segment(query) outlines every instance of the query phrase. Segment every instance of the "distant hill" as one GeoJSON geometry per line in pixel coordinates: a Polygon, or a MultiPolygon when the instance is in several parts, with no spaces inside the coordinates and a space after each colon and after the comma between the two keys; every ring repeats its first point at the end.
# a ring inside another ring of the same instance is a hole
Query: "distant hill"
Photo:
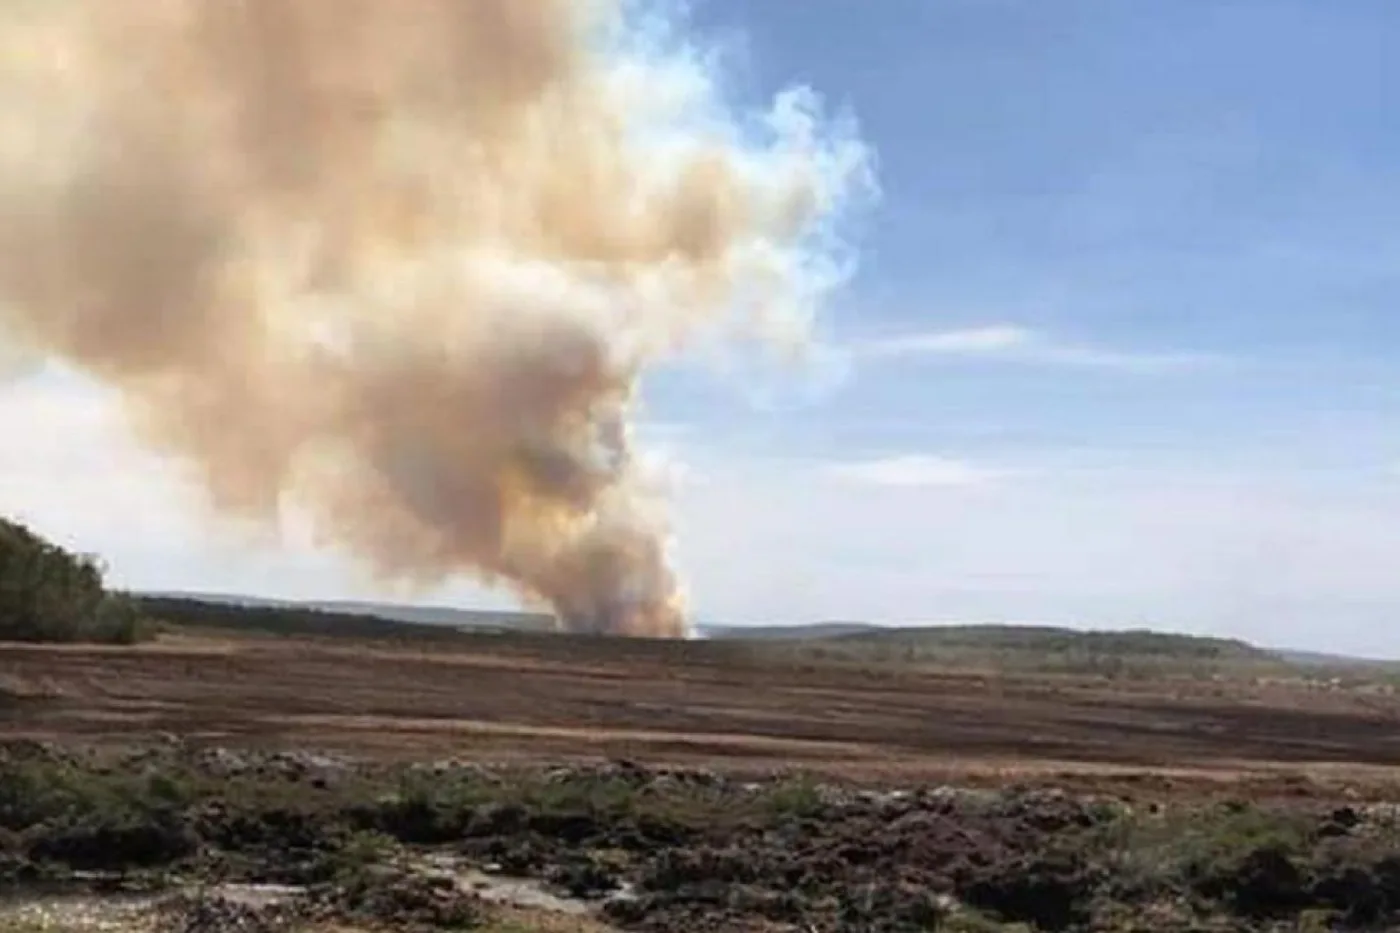
{"type": "Polygon", "coordinates": [[[391,620],[363,613],[336,613],[304,605],[294,605],[263,601],[256,604],[235,600],[211,600],[183,597],[145,595],[135,597],[138,607],[144,616],[162,625],[183,629],[206,630],[211,629],[289,637],[308,636],[340,638],[396,639],[443,641],[463,637],[464,630],[456,627],[391,620]]]}
{"type": "Polygon", "coordinates": [[[266,610],[273,609],[316,612],[334,617],[366,617],[393,622],[473,630],[524,631],[550,631],[553,627],[553,618],[545,614],[518,612],[506,610],[477,610],[448,607],[337,600],[307,601],[283,600],[230,594],[165,592],[142,594],[142,599],[149,601],[190,602],[213,606],[222,605],[266,610]]]}
{"type": "Polygon", "coordinates": [[[554,626],[554,617],[541,613],[530,613],[507,610],[475,610],[438,606],[415,606],[368,602],[342,601],[323,601],[310,603],[312,607],[331,612],[368,615],[399,621],[421,624],[450,626],[455,628],[524,631],[551,631],[554,626]]]}
{"type": "Polygon", "coordinates": [[[1185,659],[1238,660],[1267,660],[1275,657],[1272,652],[1240,640],[1162,632],[1143,629],[1109,631],[1072,629],[1052,626],[977,624],[888,628],[876,629],[840,636],[843,641],[855,640],[931,647],[1057,653],[1076,651],[1105,655],[1151,655],[1185,659]]]}
{"type": "Polygon", "coordinates": [[[1400,662],[1392,660],[1351,656],[1309,651],[1283,649],[1272,652],[1287,662],[1301,667],[1322,668],[1362,668],[1391,670],[1400,667],[1400,662]]]}
{"type": "Polygon", "coordinates": [[[804,625],[778,626],[717,626],[706,630],[706,637],[749,640],[832,640],[850,643],[868,642],[935,647],[1059,652],[1076,648],[1104,653],[1166,654],[1171,656],[1261,658],[1270,656],[1271,652],[1239,640],[1141,630],[1084,630],[1050,626],[997,624],[958,624],[911,626],[890,626],[856,622],[829,622],[804,625]]]}
{"type": "MultiPolygon", "coordinates": [[[[869,662],[905,662],[1080,672],[1191,670],[1204,674],[1221,669],[1246,667],[1262,671],[1400,671],[1400,664],[1311,652],[1265,648],[1241,640],[1139,629],[1085,630],[1052,626],[997,624],[894,626],[855,621],[829,621],[794,625],[696,625],[696,637],[706,641],[751,646],[773,656],[869,662]]],[[[553,631],[554,621],[548,614],[340,600],[297,601],[214,593],[148,593],[137,597],[147,615],[176,625],[233,628],[277,634],[426,639],[440,639],[458,633],[540,633],[553,631]]]]}
{"type": "Polygon", "coordinates": [[[1069,650],[1111,655],[1148,655],[1202,660],[1280,663],[1299,668],[1351,670],[1359,669],[1400,671],[1400,661],[1259,646],[1241,640],[1140,629],[1112,630],[1088,630],[1051,626],[994,624],[958,624],[907,626],[878,625],[870,623],[836,621],[811,624],[763,626],[711,626],[702,633],[708,638],[778,642],[834,642],[900,645],[926,650],[1037,651],[1055,653],[1069,650]]]}
{"type": "Polygon", "coordinates": [[[698,625],[698,632],[702,637],[714,639],[757,641],[825,639],[852,636],[883,631],[882,627],[868,623],[852,622],[826,622],[811,624],[759,626],[698,625]]]}
{"type": "Polygon", "coordinates": [[[912,626],[881,626],[859,623],[837,622],[805,626],[717,629],[711,639],[751,642],[798,659],[883,664],[913,664],[974,670],[1102,676],[1120,678],[1171,676],[1200,677],[1229,672],[1284,673],[1291,666],[1275,653],[1239,640],[1141,630],[1099,631],[1033,625],[971,624],[912,626]]]}

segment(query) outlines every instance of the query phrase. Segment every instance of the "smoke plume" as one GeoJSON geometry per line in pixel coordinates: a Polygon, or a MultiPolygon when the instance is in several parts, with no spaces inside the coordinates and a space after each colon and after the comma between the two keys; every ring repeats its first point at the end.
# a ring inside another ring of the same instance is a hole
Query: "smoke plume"
{"type": "Polygon", "coordinates": [[[213,507],[231,516],[274,521],[291,505],[310,516],[320,540],[358,558],[382,580],[432,585],[467,573],[551,606],[567,628],[665,636],[685,633],[682,592],[668,559],[665,513],[636,457],[629,432],[641,373],[710,341],[744,335],[791,341],[844,272],[837,226],[851,197],[870,187],[867,153],[846,124],[825,118],[809,91],[785,91],[762,113],[748,113],[727,101],[708,51],[681,42],[665,5],[586,0],[4,0],[0,7],[0,327],[8,340],[82,371],[116,391],[141,441],[194,467],[213,507]]]}

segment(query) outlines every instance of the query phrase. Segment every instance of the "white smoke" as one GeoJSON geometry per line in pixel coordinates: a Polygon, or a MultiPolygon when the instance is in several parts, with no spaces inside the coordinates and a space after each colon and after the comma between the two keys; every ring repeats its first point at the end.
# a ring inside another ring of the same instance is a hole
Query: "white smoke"
{"type": "Polygon", "coordinates": [[[288,500],[310,513],[320,538],[358,557],[381,578],[432,584],[463,573],[512,586],[578,629],[660,635],[685,632],[682,593],[667,557],[664,506],[641,470],[630,434],[640,373],[717,339],[747,337],[798,348],[822,300],[850,271],[839,224],[854,198],[872,191],[869,155],[849,122],[828,120],[811,91],[786,90],[759,116],[724,99],[714,55],[680,41],[679,22],[668,5],[568,0],[5,0],[0,18],[0,329],[116,390],[143,441],[196,467],[214,506],[238,517],[274,519],[288,500]]]}

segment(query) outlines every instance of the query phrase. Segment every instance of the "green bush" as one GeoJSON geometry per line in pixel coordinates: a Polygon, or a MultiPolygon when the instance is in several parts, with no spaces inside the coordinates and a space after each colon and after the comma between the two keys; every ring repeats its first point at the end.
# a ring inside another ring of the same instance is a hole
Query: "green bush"
{"type": "Polygon", "coordinates": [[[144,624],[137,604],[129,598],[105,590],[101,565],[91,556],[71,553],[16,522],[0,519],[0,641],[41,642],[94,642],[130,644],[143,638],[144,624]]]}

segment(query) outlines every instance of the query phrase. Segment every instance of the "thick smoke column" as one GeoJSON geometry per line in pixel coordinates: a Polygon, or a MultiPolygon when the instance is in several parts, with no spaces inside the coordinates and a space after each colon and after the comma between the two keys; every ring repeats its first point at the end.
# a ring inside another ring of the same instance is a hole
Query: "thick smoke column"
{"type": "Polygon", "coordinates": [[[467,572],[549,604],[572,629],[671,636],[685,632],[681,592],[667,559],[665,518],[634,456],[628,425],[641,372],[717,335],[797,336],[818,301],[841,277],[834,222],[869,180],[864,148],[845,128],[824,121],[809,93],[784,93],[766,114],[743,114],[725,103],[707,56],[674,40],[664,7],[588,0],[4,0],[0,8],[0,331],[36,352],[78,368],[118,391],[143,441],[194,466],[217,510],[272,521],[290,503],[305,510],[323,540],[356,556],[383,579],[433,584],[467,572]]]}

